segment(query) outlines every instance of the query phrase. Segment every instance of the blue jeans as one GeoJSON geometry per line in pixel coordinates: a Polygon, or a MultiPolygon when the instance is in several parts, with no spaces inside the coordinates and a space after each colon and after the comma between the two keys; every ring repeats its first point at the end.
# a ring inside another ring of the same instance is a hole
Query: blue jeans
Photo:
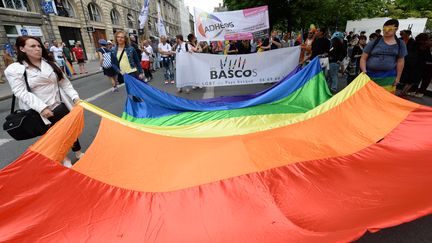
{"type": "Polygon", "coordinates": [[[159,63],[160,59],[160,55],[159,53],[155,53],[154,55],[153,66],[153,70],[155,70],[159,68],[160,68],[160,61],[159,63]]]}
{"type": "Polygon", "coordinates": [[[172,64],[171,58],[167,57],[168,58],[162,57],[162,62],[164,69],[164,74],[165,80],[174,80],[174,74],[171,68],[171,62],[172,64]]]}
{"type": "Polygon", "coordinates": [[[328,85],[333,92],[339,91],[338,90],[338,71],[339,73],[340,64],[336,63],[330,63],[329,66],[329,72],[328,85]]]}

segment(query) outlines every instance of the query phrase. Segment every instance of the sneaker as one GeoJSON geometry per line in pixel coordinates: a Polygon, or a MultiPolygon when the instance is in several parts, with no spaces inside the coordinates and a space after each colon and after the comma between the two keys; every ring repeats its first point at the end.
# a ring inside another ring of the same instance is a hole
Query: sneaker
{"type": "Polygon", "coordinates": [[[81,159],[84,155],[84,153],[79,151],[77,152],[75,152],[75,156],[77,159],[77,160],[81,159]]]}
{"type": "Polygon", "coordinates": [[[193,86],[192,87],[193,91],[194,90],[198,88],[199,87],[193,86]]]}
{"type": "Polygon", "coordinates": [[[70,159],[67,157],[66,156],[62,163],[63,165],[64,166],[68,168],[71,168],[72,167],[72,163],[70,159]]]}
{"type": "Polygon", "coordinates": [[[163,83],[168,84],[169,82],[167,80],[163,83]]]}
{"type": "Polygon", "coordinates": [[[414,96],[418,98],[421,98],[425,95],[421,93],[420,93],[416,93],[414,96]]]}
{"type": "Polygon", "coordinates": [[[173,80],[172,79],[171,84],[175,84],[175,81],[173,80]]]}
{"type": "Polygon", "coordinates": [[[146,78],[144,80],[145,83],[149,82],[149,80],[150,79],[146,78]]]}
{"type": "Polygon", "coordinates": [[[182,92],[182,88],[178,88],[177,92],[180,93],[182,92]]]}
{"type": "Polygon", "coordinates": [[[190,89],[186,89],[186,93],[189,94],[190,93],[190,89]]]}
{"type": "Polygon", "coordinates": [[[115,92],[116,88],[117,87],[112,87],[111,90],[111,92],[115,92]]]}
{"type": "Polygon", "coordinates": [[[410,96],[415,96],[415,92],[408,92],[407,95],[410,96]]]}

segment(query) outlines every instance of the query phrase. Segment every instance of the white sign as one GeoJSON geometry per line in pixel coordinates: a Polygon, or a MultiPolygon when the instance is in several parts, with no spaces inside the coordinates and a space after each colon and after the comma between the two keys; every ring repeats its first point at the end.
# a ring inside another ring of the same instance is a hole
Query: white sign
{"type": "Polygon", "coordinates": [[[144,29],[145,23],[146,22],[148,17],[149,9],[150,0],[144,0],[142,9],[139,16],[140,28],[140,29],[144,29]]]}
{"type": "Polygon", "coordinates": [[[221,55],[194,53],[178,53],[176,59],[176,83],[178,88],[188,86],[208,87],[238,85],[264,83],[268,83],[280,81],[299,65],[300,47],[296,47],[284,48],[252,54],[238,55],[221,55]]]}
{"type": "Polygon", "coordinates": [[[157,12],[158,16],[157,25],[159,36],[164,36],[166,37],[167,35],[164,23],[164,20],[163,20],[161,12],[159,2],[157,5],[157,12]]]}
{"type": "Polygon", "coordinates": [[[264,6],[258,7],[236,11],[210,13],[194,8],[195,32],[198,41],[212,41],[253,39],[253,33],[270,28],[269,27],[268,6],[264,6]]]}
{"type": "Polygon", "coordinates": [[[27,26],[18,26],[18,31],[22,34],[20,35],[25,35],[41,37],[43,36],[43,33],[41,27],[37,26],[29,26],[25,25],[27,26]],[[25,34],[22,33],[25,32],[25,34]]]}

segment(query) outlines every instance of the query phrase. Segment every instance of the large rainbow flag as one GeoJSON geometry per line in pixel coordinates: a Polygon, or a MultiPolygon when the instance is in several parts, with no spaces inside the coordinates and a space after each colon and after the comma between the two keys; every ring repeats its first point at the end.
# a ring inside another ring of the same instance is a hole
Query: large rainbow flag
{"type": "MultiPolygon", "coordinates": [[[[241,134],[226,136],[217,134],[202,136],[198,133],[188,133],[196,128],[161,126],[148,126],[129,122],[109,114],[85,102],[79,105],[13,163],[0,171],[0,241],[23,242],[45,241],[50,242],[249,242],[345,242],[357,239],[368,230],[373,232],[432,213],[432,195],[429,190],[432,183],[432,109],[403,100],[387,92],[362,73],[348,88],[314,108],[292,119],[281,120],[271,129],[251,130],[241,134]],[[85,108],[102,116],[98,134],[82,159],[69,170],[59,164],[83,129],[85,108]]],[[[266,114],[270,118],[281,114],[266,114]]]]}
{"type": "MultiPolygon", "coordinates": [[[[122,117],[126,120],[141,124],[160,126],[173,126],[186,125],[232,118],[240,118],[246,116],[273,114],[289,114],[293,115],[307,111],[328,100],[331,96],[318,60],[317,58],[308,66],[299,72],[293,73],[272,87],[262,92],[252,95],[228,97],[224,97],[217,99],[195,101],[177,97],[144,84],[129,76],[125,78],[126,86],[128,93],[128,97],[122,117]]],[[[230,121],[238,122],[238,119],[234,119],[230,121]]],[[[242,124],[246,124],[243,120],[242,124]]]]}

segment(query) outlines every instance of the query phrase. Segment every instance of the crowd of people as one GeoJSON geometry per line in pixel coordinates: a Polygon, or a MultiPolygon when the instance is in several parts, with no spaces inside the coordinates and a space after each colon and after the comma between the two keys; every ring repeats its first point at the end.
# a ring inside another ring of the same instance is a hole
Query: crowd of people
{"type": "MultiPolygon", "coordinates": [[[[145,82],[150,82],[153,78],[152,72],[162,67],[164,71],[164,84],[175,84],[175,57],[177,53],[186,52],[208,53],[219,55],[226,55],[247,54],[268,51],[280,48],[301,46],[300,64],[305,65],[315,57],[319,57],[327,78],[329,89],[334,93],[339,91],[339,81],[342,75],[346,78],[347,84],[351,83],[360,72],[364,72],[374,79],[379,84],[395,94],[396,87],[400,87],[399,95],[403,97],[410,95],[419,97],[423,96],[430,82],[431,76],[431,36],[425,33],[419,34],[415,39],[411,37],[411,30],[401,30],[399,39],[396,35],[399,25],[398,20],[390,19],[383,26],[383,30],[379,29],[367,36],[364,30],[358,34],[337,32],[330,34],[325,27],[317,28],[311,28],[308,32],[295,35],[291,32],[283,34],[275,30],[271,32],[269,38],[258,38],[251,40],[198,42],[194,34],[189,34],[186,39],[181,34],[172,39],[162,35],[159,40],[155,39],[143,40],[140,46],[132,35],[131,40],[126,42],[135,52],[139,61],[130,59],[133,53],[129,51],[130,64],[138,69],[133,69],[133,73],[137,71],[134,75],[145,82]]],[[[117,65],[113,65],[114,72],[129,73],[121,68],[117,69],[117,65]]],[[[104,73],[111,78],[113,71],[104,69],[104,73]]],[[[184,87],[187,93],[199,87],[184,87]]],[[[101,64],[103,61],[102,51],[100,52],[101,64]]],[[[120,57],[117,51],[117,57],[113,56],[113,60],[120,57]]],[[[121,38],[128,38],[124,32],[121,38]]],[[[115,43],[121,42],[116,36],[115,43]]],[[[177,92],[182,92],[181,87],[177,92]]],[[[115,92],[116,87],[112,86],[115,92]]]]}

